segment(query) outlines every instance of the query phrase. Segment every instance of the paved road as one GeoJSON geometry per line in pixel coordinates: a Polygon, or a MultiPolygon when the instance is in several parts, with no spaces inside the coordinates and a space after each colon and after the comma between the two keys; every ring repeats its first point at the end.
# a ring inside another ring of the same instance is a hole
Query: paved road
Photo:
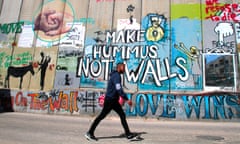
{"type": "Polygon", "coordinates": [[[120,136],[122,134],[123,130],[117,117],[108,117],[100,124],[95,133],[100,140],[96,142],[87,141],[84,137],[84,135],[92,121],[94,117],[86,116],[75,116],[53,115],[40,114],[20,113],[0,113],[0,143],[3,144],[86,144],[90,143],[113,144],[129,143],[148,144],[221,144],[240,144],[240,123],[238,122],[201,121],[183,121],[163,120],[132,118],[128,118],[130,128],[135,132],[142,133],[143,140],[131,142],[120,136]]]}

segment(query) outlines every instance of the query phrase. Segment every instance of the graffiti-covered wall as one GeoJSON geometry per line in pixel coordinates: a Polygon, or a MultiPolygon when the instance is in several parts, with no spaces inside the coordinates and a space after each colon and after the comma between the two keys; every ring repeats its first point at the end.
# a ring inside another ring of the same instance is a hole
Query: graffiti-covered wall
{"type": "Polygon", "coordinates": [[[160,0],[37,0],[0,0],[0,89],[0,111],[9,110],[29,112],[60,113],[78,114],[85,113],[97,113],[101,108],[100,96],[104,94],[110,72],[115,69],[117,63],[122,62],[126,64],[126,71],[122,78],[125,91],[134,102],[134,107],[123,106],[128,116],[160,117],[182,119],[231,119],[240,117],[239,94],[239,79],[240,19],[240,3],[236,0],[170,0],[166,1],[160,0]]]}

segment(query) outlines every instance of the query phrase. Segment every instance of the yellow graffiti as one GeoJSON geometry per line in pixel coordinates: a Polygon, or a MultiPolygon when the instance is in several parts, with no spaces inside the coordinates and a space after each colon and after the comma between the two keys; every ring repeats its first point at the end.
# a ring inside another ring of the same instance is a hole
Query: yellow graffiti
{"type": "Polygon", "coordinates": [[[152,41],[158,41],[162,39],[164,34],[163,30],[159,27],[150,27],[147,31],[147,40],[152,41]]]}
{"type": "Polygon", "coordinates": [[[181,42],[179,45],[175,44],[174,43],[174,48],[178,49],[179,51],[187,55],[190,59],[194,60],[197,59],[198,52],[198,48],[194,46],[191,46],[189,51],[188,49],[187,49],[185,45],[181,42]]]}
{"type": "Polygon", "coordinates": [[[78,92],[71,92],[70,95],[70,111],[72,114],[74,110],[75,111],[77,112],[78,111],[77,102],[77,98],[78,92]]]}
{"type": "Polygon", "coordinates": [[[64,92],[62,90],[59,94],[59,95],[57,99],[51,96],[50,98],[49,96],[49,107],[51,111],[54,111],[54,109],[58,110],[63,109],[67,111],[69,110],[72,114],[75,110],[77,112],[79,110],[77,106],[77,100],[78,92],[70,92],[70,95],[62,93],[64,92]],[[54,99],[56,100],[53,100],[54,99]]]}
{"type": "Polygon", "coordinates": [[[160,19],[157,17],[153,17],[151,18],[152,26],[147,29],[147,31],[146,36],[148,41],[158,41],[162,39],[164,35],[164,32],[162,28],[160,27],[161,19],[160,19]]]}

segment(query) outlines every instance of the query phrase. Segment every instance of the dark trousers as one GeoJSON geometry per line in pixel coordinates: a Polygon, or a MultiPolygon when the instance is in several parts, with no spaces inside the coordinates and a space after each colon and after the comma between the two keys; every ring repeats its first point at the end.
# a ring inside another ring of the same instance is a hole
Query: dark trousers
{"type": "Polygon", "coordinates": [[[101,121],[102,120],[109,114],[111,110],[114,110],[119,116],[121,120],[121,123],[125,131],[125,133],[127,136],[130,132],[126,119],[126,116],[121,106],[118,102],[119,101],[113,100],[109,100],[105,99],[104,104],[104,106],[101,112],[96,118],[92,124],[88,132],[93,135],[94,135],[94,132],[96,128],[101,121]]]}

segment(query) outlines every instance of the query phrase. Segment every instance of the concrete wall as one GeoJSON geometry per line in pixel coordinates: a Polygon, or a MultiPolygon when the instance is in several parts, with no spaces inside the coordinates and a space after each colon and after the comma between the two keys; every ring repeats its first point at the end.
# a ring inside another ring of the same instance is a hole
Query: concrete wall
{"type": "Polygon", "coordinates": [[[97,98],[105,92],[109,72],[115,68],[117,62],[123,62],[127,64],[126,73],[123,77],[123,83],[125,91],[134,102],[134,107],[130,109],[127,105],[123,106],[128,116],[152,117],[156,118],[193,119],[239,119],[240,114],[239,99],[239,39],[240,8],[238,1],[220,0],[172,0],[168,1],[154,0],[30,0],[12,0],[6,1],[0,0],[1,7],[0,20],[1,27],[0,36],[0,86],[1,90],[0,103],[1,111],[12,111],[69,114],[95,114],[101,109],[97,98]]]}

